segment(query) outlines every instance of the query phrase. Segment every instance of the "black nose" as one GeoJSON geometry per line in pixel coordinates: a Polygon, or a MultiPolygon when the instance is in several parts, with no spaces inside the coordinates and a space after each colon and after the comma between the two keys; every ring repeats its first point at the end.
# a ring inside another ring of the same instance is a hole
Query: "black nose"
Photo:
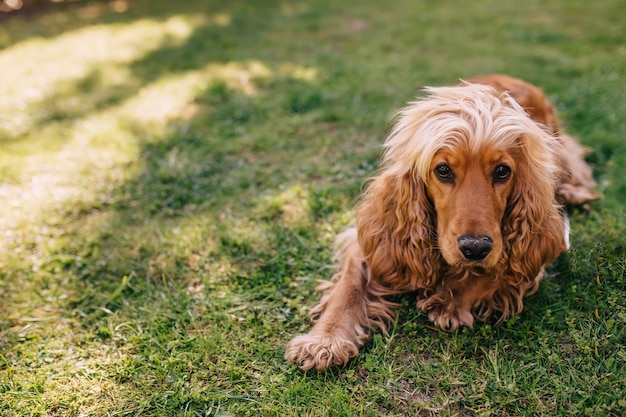
{"type": "Polygon", "coordinates": [[[470,260],[482,260],[490,253],[493,247],[493,241],[490,237],[484,236],[475,236],[465,235],[458,238],[458,246],[464,257],[470,260]]]}

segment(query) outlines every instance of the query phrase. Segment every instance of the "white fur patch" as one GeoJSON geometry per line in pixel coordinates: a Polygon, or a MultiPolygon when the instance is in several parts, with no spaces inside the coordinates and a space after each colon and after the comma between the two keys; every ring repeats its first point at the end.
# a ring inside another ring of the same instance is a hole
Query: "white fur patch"
{"type": "Polygon", "coordinates": [[[563,221],[564,235],[566,246],[566,247],[569,251],[570,245],[570,221],[569,216],[566,210],[563,210],[563,215],[562,213],[563,221]]]}

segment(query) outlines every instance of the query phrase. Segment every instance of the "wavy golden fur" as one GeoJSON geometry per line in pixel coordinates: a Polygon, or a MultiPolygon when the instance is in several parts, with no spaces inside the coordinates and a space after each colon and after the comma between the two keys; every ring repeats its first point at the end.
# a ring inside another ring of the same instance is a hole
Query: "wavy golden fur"
{"type": "Polygon", "coordinates": [[[546,266],[567,249],[567,236],[564,227],[565,205],[578,205],[597,198],[591,171],[583,159],[583,149],[561,129],[554,108],[540,89],[521,80],[502,75],[492,75],[474,79],[455,86],[426,89],[427,96],[410,104],[399,112],[397,122],[386,141],[380,172],[367,186],[356,212],[356,226],[338,236],[337,271],[331,280],[317,287],[324,294],[319,304],[311,310],[315,325],[308,334],[295,337],[287,346],[285,358],[306,370],[344,364],[364,345],[373,326],[385,331],[394,316],[393,305],[385,296],[412,291],[417,292],[417,307],[440,327],[450,331],[496,315],[503,320],[522,312],[524,297],[536,291],[546,266]]]}

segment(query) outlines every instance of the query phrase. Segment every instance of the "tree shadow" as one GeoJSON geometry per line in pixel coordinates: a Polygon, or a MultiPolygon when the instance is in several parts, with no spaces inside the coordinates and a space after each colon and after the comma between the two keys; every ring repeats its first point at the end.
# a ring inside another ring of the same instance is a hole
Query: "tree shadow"
{"type": "MultiPolygon", "coordinates": [[[[249,6],[244,2],[232,2],[227,6],[207,5],[207,11],[198,13],[195,5],[182,4],[178,8],[167,2],[159,3],[160,8],[151,8],[139,1],[137,11],[120,14],[105,13],[94,18],[98,25],[114,26],[146,20],[154,20],[164,27],[172,26],[171,31],[166,31],[160,44],[153,48],[148,48],[145,53],[138,52],[139,57],[131,61],[110,64],[94,62],[87,64],[92,67],[81,77],[63,78],[56,82],[51,91],[29,108],[31,124],[13,132],[10,141],[15,141],[26,137],[29,130],[58,122],[70,123],[91,114],[117,106],[135,95],[138,91],[165,76],[174,77],[178,74],[201,69],[209,63],[227,63],[251,58],[249,50],[254,50],[262,39],[263,28],[268,26],[272,14],[276,13],[273,2],[265,2],[259,7],[249,6]],[[181,40],[170,32],[189,30],[179,23],[171,18],[193,15],[199,23],[193,27],[190,35],[181,40]],[[107,79],[107,70],[123,69],[129,73],[122,78],[117,76],[107,79]],[[259,19],[250,19],[246,14],[254,13],[259,19]]],[[[71,32],[79,32],[70,20],[62,25],[65,29],[56,33],[48,33],[44,36],[49,39],[71,32]]],[[[84,22],[85,28],[95,22],[84,22]]]]}
{"type": "MultiPolygon", "coordinates": [[[[217,1],[206,1],[204,10],[198,10],[197,4],[193,2],[157,2],[123,0],[119,1],[97,0],[87,1],[54,2],[33,10],[26,10],[16,13],[0,14],[0,20],[3,26],[10,28],[0,42],[0,50],[4,49],[23,41],[35,38],[42,38],[49,39],[96,25],[114,25],[128,23],[142,19],[162,20],[171,16],[188,14],[199,15],[213,15],[223,13],[226,17],[232,12],[242,8],[247,8],[246,2],[237,0],[226,3],[217,1]],[[12,30],[20,26],[28,27],[28,30],[12,30]]],[[[277,3],[275,1],[264,2],[263,6],[272,7],[277,3]]]]}
{"type": "MultiPolygon", "coordinates": [[[[172,347],[182,341],[193,354],[202,357],[202,351],[213,339],[196,336],[217,331],[252,347],[260,330],[268,340],[262,353],[254,353],[254,347],[235,353],[238,359],[225,365],[233,375],[242,371],[240,361],[267,362],[280,356],[281,333],[274,331],[300,311],[303,285],[312,290],[313,280],[324,277],[333,227],[344,222],[341,215],[358,193],[361,182],[372,170],[378,153],[364,148],[358,152],[368,159],[356,169],[343,159],[354,151],[354,143],[339,140],[347,131],[339,126],[342,115],[325,109],[331,99],[317,78],[300,74],[302,67],[285,61],[271,62],[271,47],[264,46],[263,31],[273,25],[274,3],[254,6],[242,1],[220,10],[232,13],[234,21],[225,28],[210,22],[198,25],[184,41],[168,41],[125,66],[129,76],[117,83],[108,84],[102,68],[95,67],[83,77],[60,84],[33,110],[35,130],[56,123],[72,126],[92,116],[128,106],[136,95],[167,78],[177,79],[192,73],[212,76],[192,89],[184,109],[170,119],[144,121],[121,115],[118,122],[127,136],[135,139],[136,155],[121,168],[123,179],[112,184],[94,185],[94,200],[63,201],[43,208],[38,221],[53,232],[32,232],[24,245],[43,256],[37,266],[24,259],[18,272],[4,274],[11,290],[2,293],[2,315],[10,318],[1,325],[3,350],[12,361],[32,343],[58,342],[68,350],[87,345],[93,356],[106,345],[134,352],[123,360],[138,364],[158,344],[172,358],[182,351],[172,347]],[[41,308],[47,302],[44,318],[53,323],[70,323],[60,336],[43,324],[37,336],[19,336],[30,331],[20,314],[41,308]],[[35,286],[39,299],[29,301],[17,316],[10,313],[35,286]],[[236,21],[238,7],[255,16],[236,21]],[[30,280],[27,291],[16,290],[19,280],[30,280]],[[44,218],[54,213],[55,222],[44,218]],[[218,75],[212,73],[214,67],[221,69],[218,75]],[[253,22],[243,30],[239,25],[253,22]]],[[[138,385],[143,371],[129,367],[123,372],[103,371],[103,376],[128,387],[129,396],[120,407],[140,401],[143,391],[138,385]]],[[[155,391],[172,384],[171,374],[187,372],[184,360],[175,359],[150,375],[155,391]]],[[[206,370],[197,372],[199,385],[209,387],[212,373],[217,374],[209,357],[206,370]]],[[[228,345],[214,350],[228,356],[228,345]]],[[[62,413],[65,407],[60,399],[55,412],[62,413]]]]}

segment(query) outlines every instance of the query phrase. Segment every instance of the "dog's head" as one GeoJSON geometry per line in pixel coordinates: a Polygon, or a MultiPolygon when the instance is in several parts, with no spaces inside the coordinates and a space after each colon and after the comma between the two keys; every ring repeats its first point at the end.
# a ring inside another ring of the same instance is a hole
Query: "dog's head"
{"type": "MultiPolygon", "coordinates": [[[[522,107],[506,93],[478,84],[465,84],[458,86],[426,89],[429,95],[424,99],[411,103],[399,113],[398,121],[386,142],[382,172],[369,186],[357,217],[360,239],[366,255],[381,260],[379,245],[402,245],[386,255],[389,259],[404,263],[397,254],[409,255],[410,249],[431,254],[438,249],[447,264],[454,267],[478,266],[488,269],[509,258],[528,263],[518,269],[538,270],[544,262],[553,260],[564,247],[563,232],[554,195],[554,183],[558,168],[555,163],[556,139],[529,117],[522,107]]],[[[409,263],[418,268],[420,262],[429,262],[423,258],[409,263]]]]}

